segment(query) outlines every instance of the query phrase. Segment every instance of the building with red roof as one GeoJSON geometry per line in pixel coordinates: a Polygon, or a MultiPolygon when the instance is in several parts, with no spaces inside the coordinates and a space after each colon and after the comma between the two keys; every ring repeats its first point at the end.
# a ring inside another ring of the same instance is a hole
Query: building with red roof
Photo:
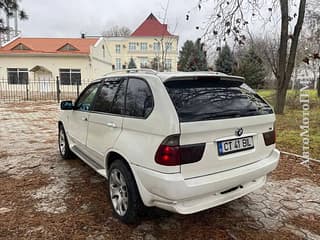
{"type": "Polygon", "coordinates": [[[178,41],[179,37],[170,32],[167,24],[162,23],[151,13],[128,37],[108,37],[107,40],[108,48],[112,57],[113,67],[114,70],[126,69],[132,57],[137,67],[144,68],[151,68],[162,71],[177,71],[178,51],[178,41]]]}
{"type": "Polygon", "coordinates": [[[168,31],[168,27],[167,24],[164,24],[160,23],[158,19],[151,13],[146,19],[131,35],[133,37],[148,37],[152,36],[156,37],[160,37],[165,36],[170,37],[174,36],[168,31]]]}
{"type": "Polygon", "coordinates": [[[71,85],[90,81],[99,77],[110,71],[124,69],[128,68],[130,60],[133,59],[137,67],[142,68],[151,68],[162,71],[177,71],[178,49],[178,37],[170,32],[167,24],[161,23],[152,13],[132,32],[131,36],[123,37],[91,38],[80,37],[82,38],[38,38],[18,37],[8,42],[0,47],[0,78],[6,81],[8,85],[20,85],[23,89],[27,83],[34,82],[38,84],[39,91],[51,92],[54,86],[53,82],[59,77],[61,85],[71,85]]]}
{"type": "Polygon", "coordinates": [[[59,77],[61,85],[72,85],[78,82],[88,82],[112,70],[111,56],[107,50],[106,40],[103,38],[35,38],[17,37],[0,48],[0,78],[7,80],[8,85],[24,85],[29,82],[39,82],[39,91],[49,92],[54,85],[50,83],[59,77]]]}

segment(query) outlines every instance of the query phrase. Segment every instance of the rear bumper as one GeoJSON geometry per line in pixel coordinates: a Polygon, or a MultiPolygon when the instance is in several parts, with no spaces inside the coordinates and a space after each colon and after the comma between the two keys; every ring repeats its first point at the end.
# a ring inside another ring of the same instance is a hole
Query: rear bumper
{"type": "Polygon", "coordinates": [[[132,166],[134,171],[142,199],[147,206],[155,206],[183,214],[187,214],[196,212],[216,206],[233,200],[249,193],[263,186],[266,180],[266,175],[270,172],[275,169],[278,164],[280,153],[278,150],[274,149],[272,153],[266,158],[255,163],[244,166],[234,169],[206,176],[189,179],[183,179],[182,174],[164,174],[136,166],[132,166]],[[238,186],[238,189],[225,193],[222,192],[238,186]]]}

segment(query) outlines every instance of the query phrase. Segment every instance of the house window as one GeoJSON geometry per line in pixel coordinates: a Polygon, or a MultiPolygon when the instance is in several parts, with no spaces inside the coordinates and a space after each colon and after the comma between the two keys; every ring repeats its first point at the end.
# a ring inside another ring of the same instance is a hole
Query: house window
{"type": "Polygon", "coordinates": [[[60,73],[60,81],[61,85],[75,85],[78,83],[80,86],[81,84],[81,70],[79,69],[59,69],[60,73]]]}
{"type": "Polygon", "coordinates": [[[26,68],[9,68],[7,69],[8,77],[8,84],[28,84],[28,69],[26,68]]]}
{"type": "Polygon", "coordinates": [[[21,43],[19,43],[19,44],[12,48],[11,50],[32,50],[30,48],[25,45],[21,43]]]}
{"type": "Polygon", "coordinates": [[[121,59],[120,58],[116,58],[115,70],[121,70],[121,59]]]}
{"type": "Polygon", "coordinates": [[[57,50],[60,51],[78,51],[80,50],[76,48],[72,45],[67,43],[68,44],[66,44],[57,50]]]}
{"type": "Polygon", "coordinates": [[[141,43],[140,47],[141,51],[147,51],[148,49],[148,44],[146,42],[142,42],[144,43],[141,43]]]}
{"type": "Polygon", "coordinates": [[[142,57],[138,59],[140,60],[140,68],[148,68],[148,58],[146,57],[142,57]]]}
{"type": "Polygon", "coordinates": [[[172,51],[173,47],[172,46],[172,42],[166,42],[165,47],[167,52],[168,51],[172,51]]]}
{"type": "Polygon", "coordinates": [[[165,70],[170,71],[172,70],[172,60],[170,59],[166,59],[165,62],[165,70]]]}
{"type": "Polygon", "coordinates": [[[129,42],[129,51],[136,51],[136,43],[134,42],[129,42]]]}
{"type": "Polygon", "coordinates": [[[117,54],[120,54],[121,46],[120,44],[116,44],[115,46],[115,50],[117,54]]]}
{"type": "Polygon", "coordinates": [[[154,42],[153,45],[153,50],[156,51],[160,51],[160,42],[154,42]]]}

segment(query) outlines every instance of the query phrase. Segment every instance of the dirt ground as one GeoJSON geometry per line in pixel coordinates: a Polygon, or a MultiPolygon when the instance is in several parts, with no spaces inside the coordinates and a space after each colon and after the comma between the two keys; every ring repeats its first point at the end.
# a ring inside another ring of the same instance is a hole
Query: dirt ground
{"type": "Polygon", "coordinates": [[[84,239],[88,240],[119,239],[242,239],[320,239],[320,164],[301,165],[299,159],[282,155],[279,167],[268,179],[268,183],[261,189],[239,199],[224,205],[192,215],[179,215],[151,208],[141,219],[141,223],[134,225],[127,225],[123,224],[113,217],[111,206],[107,196],[106,180],[100,176],[78,159],[67,161],[61,159],[58,152],[57,143],[57,123],[58,105],[54,103],[32,103],[0,104],[0,239],[84,239]]]}

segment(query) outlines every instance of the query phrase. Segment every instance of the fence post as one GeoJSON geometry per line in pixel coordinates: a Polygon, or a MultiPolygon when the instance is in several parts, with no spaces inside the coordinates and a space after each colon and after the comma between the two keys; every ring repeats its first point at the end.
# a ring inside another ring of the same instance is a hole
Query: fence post
{"type": "Polygon", "coordinates": [[[28,102],[29,98],[29,92],[28,87],[29,81],[27,81],[26,84],[26,99],[28,102]]]}
{"type": "Polygon", "coordinates": [[[77,80],[77,97],[79,97],[79,86],[80,82],[81,81],[77,80]]]}
{"type": "Polygon", "coordinates": [[[56,80],[56,86],[57,98],[58,104],[60,101],[60,89],[59,78],[57,75],[56,80]]]}

